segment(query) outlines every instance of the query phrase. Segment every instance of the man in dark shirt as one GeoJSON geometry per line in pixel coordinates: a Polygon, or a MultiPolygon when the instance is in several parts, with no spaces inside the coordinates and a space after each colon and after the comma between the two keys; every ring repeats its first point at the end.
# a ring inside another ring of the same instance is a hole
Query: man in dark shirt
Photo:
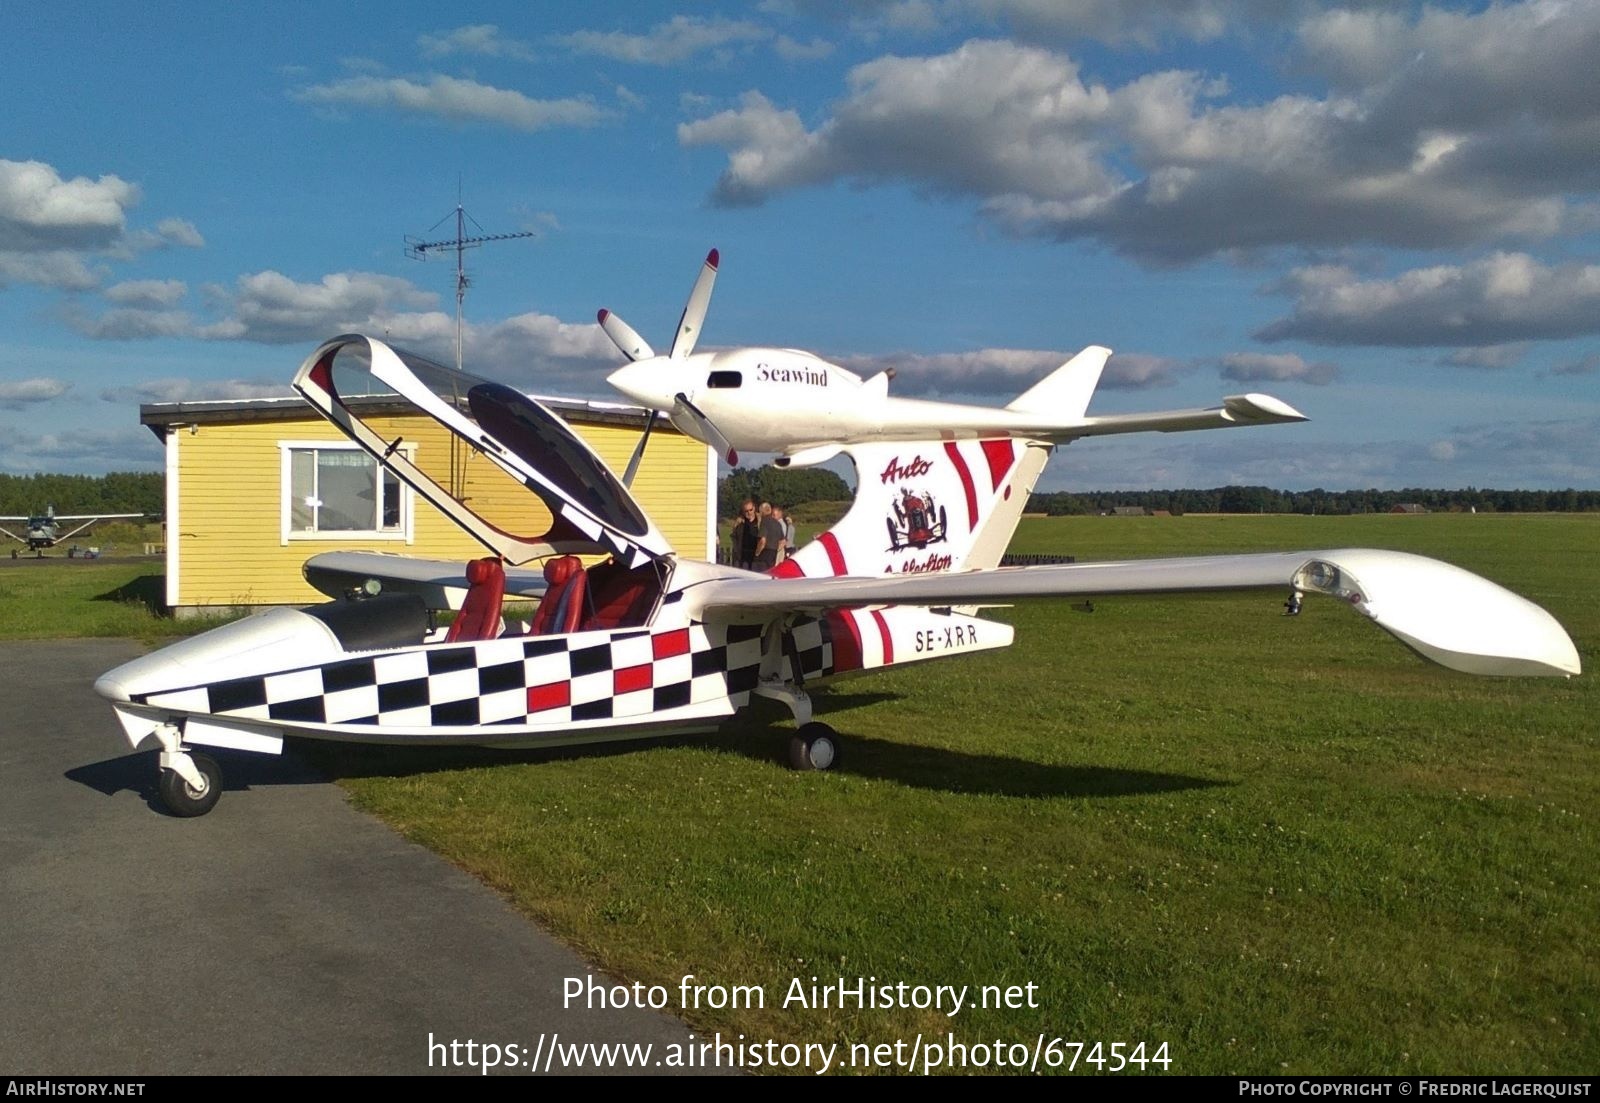
{"type": "Polygon", "coordinates": [[[776,566],[779,554],[784,545],[785,539],[784,527],[782,521],[774,517],[770,503],[763,503],[760,509],[760,538],[757,545],[755,559],[755,570],[768,571],[776,566]]]}
{"type": "Polygon", "coordinates": [[[747,500],[742,505],[739,517],[733,527],[732,534],[732,550],[733,565],[745,569],[754,569],[754,562],[760,537],[760,528],[754,502],[747,500]]]}

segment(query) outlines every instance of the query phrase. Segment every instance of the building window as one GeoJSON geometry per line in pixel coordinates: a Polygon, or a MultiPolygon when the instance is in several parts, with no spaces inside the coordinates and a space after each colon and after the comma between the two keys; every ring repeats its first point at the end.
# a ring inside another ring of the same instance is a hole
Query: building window
{"type": "MultiPolygon", "coordinates": [[[[411,493],[390,471],[381,467],[370,455],[356,447],[332,442],[285,442],[281,444],[283,464],[283,492],[282,515],[284,540],[358,536],[369,539],[411,539],[411,493]]],[[[409,456],[415,446],[401,446],[409,456]]]]}

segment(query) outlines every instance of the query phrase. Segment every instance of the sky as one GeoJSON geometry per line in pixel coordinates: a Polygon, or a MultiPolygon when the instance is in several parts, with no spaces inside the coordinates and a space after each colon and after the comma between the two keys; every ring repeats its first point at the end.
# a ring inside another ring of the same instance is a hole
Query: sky
{"type": "Polygon", "coordinates": [[[1448,4],[1231,0],[774,0],[748,4],[10,3],[0,99],[0,472],[158,469],[160,445],[138,422],[139,403],[276,395],[320,340],[354,329],[450,362],[455,334],[453,253],[418,262],[404,241],[452,238],[458,200],[474,235],[532,233],[469,251],[465,366],[539,393],[601,398],[619,355],[594,322],[609,307],[657,346],[666,344],[707,249],[723,259],[700,349],[751,344],[806,348],[863,373],[895,366],[891,393],[1003,404],[1088,343],[1115,349],[1090,413],[1213,406],[1227,393],[1270,392],[1308,414],[1306,425],[1077,441],[1049,465],[1039,489],[1133,489],[1249,483],[1285,488],[1600,487],[1600,2],[1581,0],[1448,4]]]}

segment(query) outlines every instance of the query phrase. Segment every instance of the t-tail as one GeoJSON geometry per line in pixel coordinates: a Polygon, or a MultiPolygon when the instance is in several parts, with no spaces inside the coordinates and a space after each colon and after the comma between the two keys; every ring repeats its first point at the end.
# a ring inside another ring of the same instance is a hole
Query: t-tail
{"type": "Polygon", "coordinates": [[[772,571],[778,577],[876,576],[981,569],[997,567],[1020,520],[1023,509],[1048,458],[1050,445],[1010,439],[866,443],[843,447],[857,469],[857,486],[853,506],[835,526],[797,551],[772,571]]]}

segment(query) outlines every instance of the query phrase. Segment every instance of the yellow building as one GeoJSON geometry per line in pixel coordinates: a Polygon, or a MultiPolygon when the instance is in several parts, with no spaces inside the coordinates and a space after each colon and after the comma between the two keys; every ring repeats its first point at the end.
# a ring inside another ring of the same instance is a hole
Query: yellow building
{"type": "MultiPolygon", "coordinates": [[[[298,398],[151,404],[140,406],[140,420],[164,441],[166,466],[166,601],[179,617],[232,607],[311,603],[325,599],[302,579],[302,564],[316,553],[338,550],[390,551],[424,558],[470,560],[490,553],[386,471],[298,398]]],[[[482,516],[511,532],[543,533],[551,518],[538,497],[413,408],[379,400],[362,401],[364,420],[390,438],[436,481],[482,516]]],[[[654,431],[631,491],[680,555],[713,559],[716,547],[716,459],[710,448],[680,434],[662,419],[654,431]]],[[[570,423],[616,473],[624,469],[646,421],[642,410],[610,403],[540,399],[570,423]]]]}

